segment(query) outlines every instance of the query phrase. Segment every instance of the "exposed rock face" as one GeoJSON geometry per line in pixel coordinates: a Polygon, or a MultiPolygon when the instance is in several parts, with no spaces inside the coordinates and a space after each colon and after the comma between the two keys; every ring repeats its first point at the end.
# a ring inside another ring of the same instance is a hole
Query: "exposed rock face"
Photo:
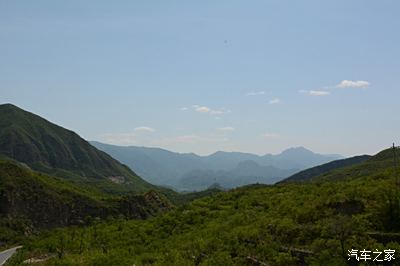
{"type": "Polygon", "coordinates": [[[153,191],[151,191],[141,195],[129,196],[125,197],[120,201],[119,210],[122,213],[126,216],[130,218],[134,218],[145,219],[154,215],[171,210],[173,207],[167,200],[163,198],[157,193],[153,191]]]}
{"type": "Polygon", "coordinates": [[[112,176],[108,177],[108,179],[117,184],[124,184],[126,181],[125,177],[121,176],[112,176]]]}

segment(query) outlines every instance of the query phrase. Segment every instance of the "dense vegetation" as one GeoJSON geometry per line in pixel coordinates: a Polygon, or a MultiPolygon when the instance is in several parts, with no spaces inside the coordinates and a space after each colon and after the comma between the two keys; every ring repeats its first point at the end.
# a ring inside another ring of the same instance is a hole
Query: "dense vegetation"
{"type": "Polygon", "coordinates": [[[11,105],[0,105],[0,246],[16,243],[24,245],[24,249],[9,261],[9,265],[18,265],[29,259],[45,265],[342,265],[348,262],[348,249],[382,250],[391,248],[400,252],[400,184],[393,169],[393,150],[386,150],[371,158],[363,157],[322,166],[302,173],[307,182],[287,182],[273,186],[255,185],[224,192],[215,187],[203,192],[181,195],[173,191],[150,185],[126,167],[106,154],[97,150],[74,133],[11,105]]]}
{"type": "Polygon", "coordinates": [[[21,237],[32,234],[41,229],[62,226],[87,224],[90,219],[96,217],[102,218],[123,216],[129,218],[147,218],[172,208],[169,202],[155,192],[148,192],[142,195],[110,196],[98,190],[89,187],[79,186],[55,177],[33,171],[28,167],[20,163],[8,161],[0,161],[0,248],[2,243],[12,244],[20,241],[21,237]]]}
{"type": "Polygon", "coordinates": [[[165,190],[165,197],[161,192],[151,191],[140,194],[132,194],[116,195],[108,194],[97,188],[82,184],[78,184],[56,177],[35,171],[23,163],[2,159],[0,163],[0,249],[18,243],[25,237],[36,233],[44,229],[49,229],[62,226],[77,225],[86,225],[94,219],[99,218],[103,219],[120,217],[140,219],[145,219],[175,208],[174,204],[178,206],[198,198],[211,195],[219,192],[219,188],[211,188],[203,192],[180,194],[165,190]]]}
{"type": "Polygon", "coordinates": [[[144,221],[117,219],[104,222],[96,221],[89,227],[71,227],[41,234],[26,241],[22,252],[11,261],[9,265],[16,265],[29,258],[46,258],[41,264],[50,265],[220,265],[346,265],[348,250],[353,248],[360,250],[376,250],[393,249],[400,252],[400,188],[395,179],[395,175],[391,166],[391,151],[385,151],[364,163],[330,172],[307,183],[293,183],[271,186],[255,185],[217,194],[213,196],[196,200],[163,215],[144,221]]]}

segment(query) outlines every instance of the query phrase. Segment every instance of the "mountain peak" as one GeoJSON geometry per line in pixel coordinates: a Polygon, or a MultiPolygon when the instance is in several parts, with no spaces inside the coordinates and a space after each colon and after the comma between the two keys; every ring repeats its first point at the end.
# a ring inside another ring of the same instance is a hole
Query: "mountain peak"
{"type": "Polygon", "coordinates": [[[110,177],[119,176],[123,176],[132,187],[136,184],[135,188],[139,192],[151,187],[150,185],[141,179],[132,171],[112,158],[107,154],[96,149],[74,132],[61,127],[39,116],[24,110],[11,104],[1,104],[0,109],[0,155],[25,163],[34,169],[52,174],[57,173],[64,177],[63,171],[68,172],[68,178],[79,176],[81,181],[90,180],[100,183],[109,181],[110,177]]]}
{"type": "Polygon", "coordinates": [[[0,104],[0,110],[5,110],[10,109],[21,110],[20,108],[15,105],[14,105],[10,103],[3,103],[5,104],[0,104]]]}
{"type": "Polygon", "coordinates": [[[305,148],[306,147],[300,146],[298,147],[293,147],[285,150],[280,154],[316,154],[310,150],[305,148]]]}
{"type": "Polygon", "coordinates": [[[224,151],[219,151],[221,150],[217,151],[209,155],[211,156],[220,155],[228,153],[224,151]]]}

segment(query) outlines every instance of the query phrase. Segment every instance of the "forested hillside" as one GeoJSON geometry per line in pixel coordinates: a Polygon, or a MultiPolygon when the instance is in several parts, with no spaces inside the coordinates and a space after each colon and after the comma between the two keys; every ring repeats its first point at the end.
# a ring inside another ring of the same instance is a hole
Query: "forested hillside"
{"type": "Polygon", "coordinates": [[[390,150],[382,152],[360,165],[336,170],[314,179],[314,182],[292,183],[270,186],[251,186],[220,193],[214,196],[200,199],[166,214],[147,221],[129,221],[122,219],[101,223],[88,227],[77,227],[59,230],[37,236],[25,242],[23,251],[10,265],[17,264],[25,259],[38,257],[49,258],[42,264],[49,265],[112,265],[301,265],[348,265],[348,250],[400,250],[400,195],[393,168],[388,166],[392,159],[390,150]]]}
{"type": "Polygon", "coordinates": [[[44,229],[73,225],[87,225],[91,219],[123,216],[129,218],[144,219],[169,210],[173,208],[169,201],[152,191],[139,195],[134,195],[118,197],[105,194],[98,190],[76,185],[58,178],[37,172],[20,163],[8,161],[0,161],[0,244],[5,243],[9,244],[18,242],[24,236],[28,236],[44,229]]]}

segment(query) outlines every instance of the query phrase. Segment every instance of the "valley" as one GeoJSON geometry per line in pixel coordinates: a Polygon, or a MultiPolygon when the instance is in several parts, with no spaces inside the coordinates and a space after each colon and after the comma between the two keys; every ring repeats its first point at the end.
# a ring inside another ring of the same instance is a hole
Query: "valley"
{"type": "Polygon", "coordinates": [[[324,1],[308,0],[226,1],[99,1],[95,0],[41,1],[0,0],[0,266],[400,266],[400,125],[399,121],[400,75],[400,1],[346,0],[324,1]]]}
{"type": "Polygon", "coordinates": [[[277,156],[268,155],[261,157],[249,154],[219,152],[208,157],[201,157],[191,154],[179,154],[153,148],[119,147],[91,142],[103,150],[111,150],[126,160],[148,156],[147,171],[162,172],[161,168],[170,165],[178,171],[180,165],[191,174],[183,175],[200,191],[189,193],[182,193],[145,181],[129,168],[71,132],[17,107],[8,104],[0,106],[0,151],[2,158],[0,162],[0,243],[4,248],[19,245],[23,246],[5,265],[20,265],[27,261],[35,261],[35,265],[274,265],[347,265],[348,249],[400,249],[400,196],[393,161],[398,152],[398,148],[385,150],[373,156],[364,155],[345,159],[315,154],[303,148],[290,149],[277,156]],[[293,169],[279,176],[277,166],[306,167],[306,163],[318,165],[289,176],[293,169]],[[273,185],[256,178],[240,180],[251,171],[257,176],[268,172],[277,184],[273,185]],[[223,184],[232,183],[227,187],[220,187],[222,173],[230,173],[223,184]],[[259,166],[263,160],[275,164],[259,166]],[[54,158],[52,154],[59,154],[63,159],[54,158]],[[157,159],[158,170],[151,162],[157,159]],[[161,163],[161,157],[169,163],[161,163]],[[143,153],[131,153],[138,150],[143,153]]]}
{"type": "Polygon", "coordinates": [[[354,249],[359,250],[399,250],[400,236],[399,232],[400,196],[391,169],[386,167],[390,162],[391,150],[387,150],[360,164],[336,170],[314,178],[312,182],[282,184],[273,186],[261,185],[254,185],[219,193],[214,196],[196,200],[184,206],[146,221],[118,219],[97,223],[88,227],[71,227],[36,236],[25,241],[23,252],[11,262],[10,266],[31,257],[53,254],[57,250],[64,250],[55,257],[50,259],[43,265],[64,264],[94,265],[99,263],[121,265],[250,265],[258,264],[263,265],[348,265],[348,250],[354,249]],[[361,174],[360,169],[369,169],[361,174]]]}

